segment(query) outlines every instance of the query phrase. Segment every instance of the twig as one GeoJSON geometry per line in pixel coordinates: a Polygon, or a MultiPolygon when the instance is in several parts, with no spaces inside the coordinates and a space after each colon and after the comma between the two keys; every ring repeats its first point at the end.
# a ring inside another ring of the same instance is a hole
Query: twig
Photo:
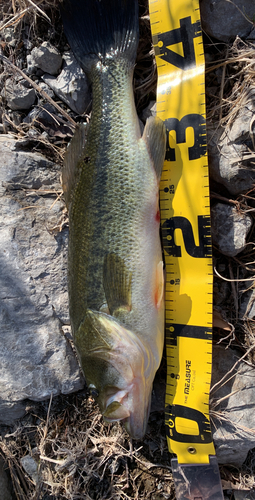
{"type": "Polygon", "coordinates": [[[72,125],[74,127],[76,127],[76,123],[68,114],[68,113],[63,110],[52,98],[48,96],[46,92],[40,88],[40,86],[36,84],[33,80],[26,75],[21,69],[16,66],[4,56],[0,53],[0,59],[4,62],[8,64],[12,69],[16,71],[34,88],[39,93],[63,115],[72,125]]]}
{"type": "Polygon", "coordinates": [[[222,196],[217,193],[212,192],[211,194],[211,198],[215,198],[226,202],[229,203],[236,205],[239,205],[239,202],[237,200],[233,200],[222,196]]]}
{"type": "Polygon", "coordinates": [[[46,424],[44,430],[43,441],[45,441],[47,435],[49,422],[49,418],[51,406],[53,395],[53,393],[51,393],[50,398],[48,409],[46,421],[46,424]]]}
{"type": "Polygon", "coordinates": [[[254,277],[243,279],[230,279],[226,278],[219,273],[216,268],[217,267],[214,267],[214,271],[216,275],[225,281],[232,282],[239,282],[254,281],[255,278],[254,277]]]}
{"type": "Polygon", "coordinates": [[[234,299],[235,310],[236,314],[236,321],[238,321],[238,285],[239,281],[237,278],[235,281],[231,263],[230,260],[228,265],[229,269],[229,272],[231,280],[231,286],[234,299]],[[234,282],[235,284],[236,282],[236,288],[235,286],[234,282]]]}
{"type": "Polygon", "coordinates": [[[242,357],[237,360],[237,361],[227,373],[216,383],[214,385],[211,389],[211,392],[213,392],[217,386],[219,386],[230,373],[235,370],[236,366],[252,351],[255,347],[255,342],[246,352],[242,357]]]}
{"type": "Polygon", "coordinates": [[[41,15],[45,17],[50,24],[51,24],[51,20],[50,19],[44,11],[40,9],[38,5],[35,4],[32,0],[28,0],[29,3],[36,9],[41,13],[41,15]]]}

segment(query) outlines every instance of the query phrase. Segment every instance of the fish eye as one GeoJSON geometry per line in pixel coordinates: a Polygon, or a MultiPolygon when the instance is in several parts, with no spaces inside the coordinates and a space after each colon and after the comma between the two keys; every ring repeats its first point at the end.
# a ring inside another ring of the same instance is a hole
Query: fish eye
{"type": "Polygon", "coordinates": [[[95,386],[90,385],[89,388],[90,395],[95,399],[96,398],[99,396],[99,393],[95,386]]]}

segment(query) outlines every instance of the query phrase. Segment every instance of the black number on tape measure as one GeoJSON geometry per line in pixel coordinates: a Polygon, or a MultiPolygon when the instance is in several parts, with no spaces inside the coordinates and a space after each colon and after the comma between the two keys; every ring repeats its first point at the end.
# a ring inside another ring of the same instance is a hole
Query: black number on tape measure
{"type": "Polygon", "coordinates": [[[190,16],[180,20],[180,28],[175,29],[168,32],[164,33],[158,35],[158,42],[162,42],[158,44],[160,51],[156,50],[156,54],[159,53],[160,57],[165,61],[183,70],[187,70],[191,67],[196,65],[195,53],[194,48],[194,41],[193,41],[195,37],[201,36],[201,27],[200,20],[192,24],[190,16]],[[183,50],[183,55],[178,54],[172,50],[167,47],[174,45],[182,42],[183,50]]]}
{"type": "Polygon", "coordinates": [[[198,258],[204,258],[212,256],[210,228],[210,217],[206,216],[197,216],[198,223],[199,245],[195,244],[194,234],[191,223],[186,217],[177,216],[166,220],[162,226],[162,231],[163,247],[167,254],[177,258],[182,256],[181,246],[175,244],[174,233],[176,229],[181,229],[186,251],[191,257],[198,258]]]}
{"type": "Polygon", "coordinates": [[[207,417],[201,412],[193,408],[191,408],[181,405],[167,405],[165,410],[166,416],[166,433],[169,438],[173,440],[178,442],[193,443],[208,443],[212,442],[212,438],[211,434],[210,423],[207,417]],[[178,417],[196,422],[198,426],[199,434],[196,435],[180,433],[176,428],[176,418],[178,417]]]}
{"type": "Polygon", "coordinates": [[[176,135],[176,140],[177,144],[186,142],[186,130],[188,127],[192,127],[194,132],[194,145],[188,148],[189,154],[189,160],[193,160],[197,159],[206,154],[206,123],[205,119],[202,115],[198,114],[189,114],[185,116],[179,121],[177,118],[170,118],[165,120],[165,124],[167,131],[167,140],[166,155],[166,159],[170,161],[176,161],[175,149],[171,148],[169,144],[169,132],[175,129],[176,135]]]}

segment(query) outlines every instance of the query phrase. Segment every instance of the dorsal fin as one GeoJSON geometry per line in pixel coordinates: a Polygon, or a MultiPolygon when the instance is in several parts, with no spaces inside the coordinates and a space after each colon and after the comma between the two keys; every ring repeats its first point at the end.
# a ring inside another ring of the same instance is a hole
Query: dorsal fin
{"type": "Polygon", "coordinates": [[[70,204],[71,196],[75,183],[79,160],[81,160],[84,152],[85,142],[87,131],[88,124],[79,124],[76,128],[73,136],[69,144],[65,155],[62,172],[62,186],[64,193],[65,201],[68,209],[70,204]]]}
{"type": "Polygon", "coordinates": [[[103,275],[103,283],[106,299],[109,309],[111,316],[119,309],[125,309],[130,312],[131,308],[131,282],[132,274],[127,268],[125,263],[123,259],[114,253],[109,253],[111,254],[106,255],[104,260],[103,275]]]}

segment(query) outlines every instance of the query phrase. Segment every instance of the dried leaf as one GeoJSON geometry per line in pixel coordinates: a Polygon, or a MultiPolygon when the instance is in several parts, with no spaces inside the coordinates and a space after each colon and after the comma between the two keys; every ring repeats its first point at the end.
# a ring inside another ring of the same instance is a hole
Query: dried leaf
{"type": "Polygon", "coordinates": [[[222,316],[220,312],[214,309],[213,312],[213,327],[217,327],[228,331],[232,331],[231,325],[222,318],[222,316]]]}

